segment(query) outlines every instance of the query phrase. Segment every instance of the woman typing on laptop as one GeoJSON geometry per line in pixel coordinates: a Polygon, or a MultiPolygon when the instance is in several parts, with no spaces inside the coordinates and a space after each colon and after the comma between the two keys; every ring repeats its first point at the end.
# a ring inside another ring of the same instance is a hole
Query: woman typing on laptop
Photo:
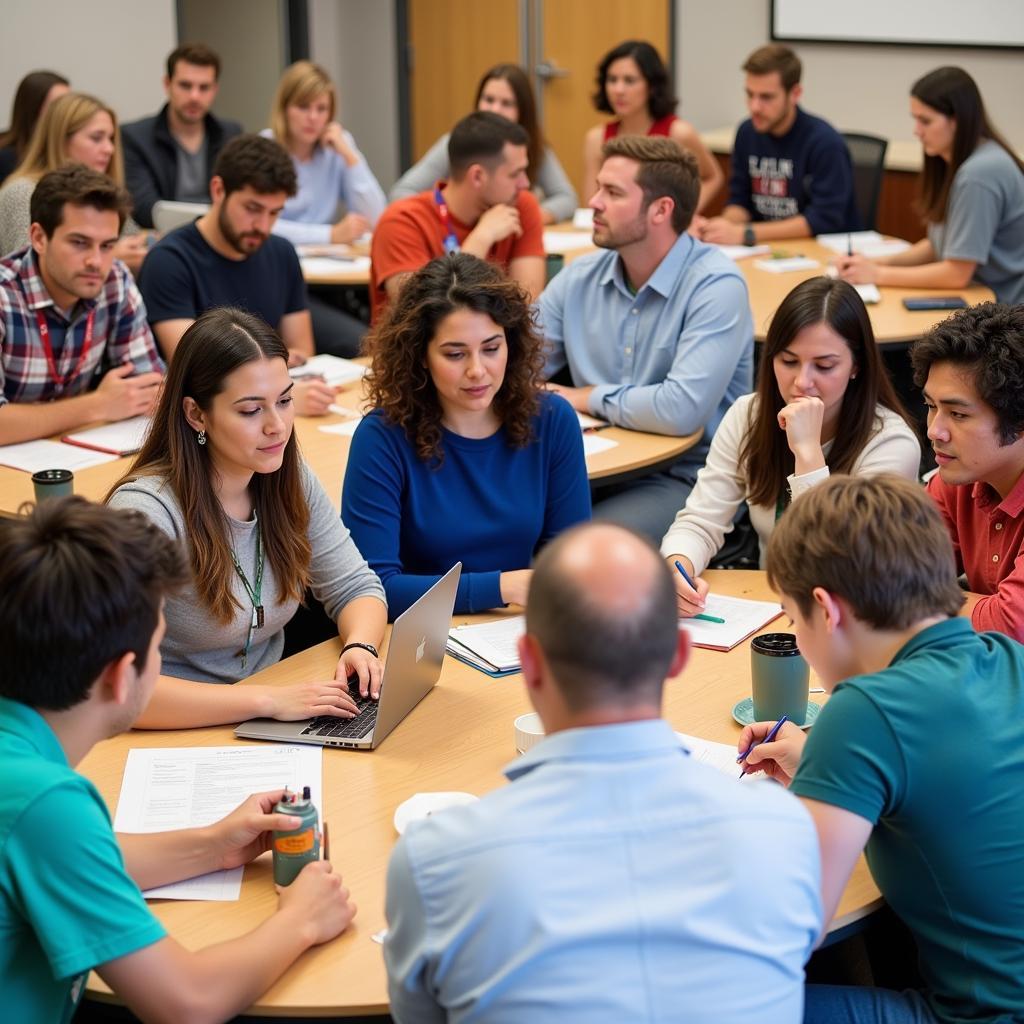
{"type": "Polygon", "coordinates": [[[341,512],[356,541],[385,586],[391,615],[400,615],[458,560],[464,563],[454,611],[465,612],[525,603],[535,550],[567,527],[590,518],[590,499],[579,421],[566,400],[540,389],[541,346],[524,292],[497,268],[463,252],[435,259],[410,277],[369,339],[373,360],[369,397],[376,408],[362,420],[354,435],[345,474],[341,512]]]}
{"type": "Polygon", "coordinates": [[[149,436],[131,469],[107,498],[111,505],[138,509],[186,547],[193,579],[190,587],[166,601],[167,630],[161,648],[164,668],[149,705],[135,725],[146,728],[182,728],[241,721],[255,716],[294,720],[329,714],[351,718],[356,708],[348,693],[347,678],[355,676],[362,694],[379,692],[381,667],[376,654],[387,621],[383,588],[363,559],[316,478],[300,458],[293,432],[292,382],[287,369],[287,348],[264,321],[235,308],[207,310],[186,332],[176,350],[149,436]],[[279,660],[283,645],[283,628],[293,615],[308,584],[337,625],[344,647],[333,679],[276,687],[207,685],[233,683],[279,660]]]}

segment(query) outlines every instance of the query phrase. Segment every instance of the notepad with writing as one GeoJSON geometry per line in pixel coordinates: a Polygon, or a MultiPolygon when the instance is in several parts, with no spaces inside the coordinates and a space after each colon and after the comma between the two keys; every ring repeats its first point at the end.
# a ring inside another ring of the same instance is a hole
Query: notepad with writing
{"type": "Polygon", "coordinates": [[[737,763],[737,748],[731,745],[708,740],[676,731],[676,733],[688,751],[692,760],[709,766],[735,780],[739,781],[739,771],[737,763]]]}
{"type": "Polygon", "coordinates": [[[523,616],[515,616],[482,623],[454,627],[449,631],[448,653],[490,675],[505,674],[518,671],[520,667],[517,641],[525,631],[525,621],[523,616]]]}
{"type": "Polygon", "coordinates": [[[704,612],[708,615],[715,616],[726,620],[722,624],[691,618],[681,619],[680,624],[686,628],[695,646],[722,651],[729,651],[783,613],[778,603],[711,594],[707,598],[704,612]]]}
{"type": "Polygon", "coordinates": [[[141,448],[152,421],[149,416],[139,416],[62,436],[62,442],[114,455],[123,456],[138,452],[141,448]]]}

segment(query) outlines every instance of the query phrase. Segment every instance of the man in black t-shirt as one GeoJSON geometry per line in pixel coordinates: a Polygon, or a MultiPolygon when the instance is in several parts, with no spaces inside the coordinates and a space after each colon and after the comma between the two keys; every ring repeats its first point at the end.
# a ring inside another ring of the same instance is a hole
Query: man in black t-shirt
{"type": "MultiPolygon", "coordinates": [[[[290,158],[278,142],[247,133],[228,142],[217,159],[210,183],[211,209],[203,217],[168,234],[147,256],[139,281],[153,330],[168,362],[183,333],[202,312],[212,307],[232,305],[259,315],[277,330],[297,364],[314,354],[313,334],[305,287],[298,258],[292,244],[270,232],[287,199],[296,193],[296,175],[290,158]]],[[[323,414],[334,399],[334,392],[320,381],[300,381],[294,389],[297,412],[307,415],[323,414]]]]}

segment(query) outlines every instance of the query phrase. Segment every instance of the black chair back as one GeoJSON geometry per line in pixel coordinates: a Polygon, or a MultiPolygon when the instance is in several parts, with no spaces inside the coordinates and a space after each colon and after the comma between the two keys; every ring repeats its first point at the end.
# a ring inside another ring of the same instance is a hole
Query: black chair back
{"type": "Polygon", "coordinates": [[[851,156],[853,168],[855,198],[863,230],[875,229],[878,204],[884,172],[884,161],[889,140],[870,135],[853,133],[843,133],[843,137],[851,156]]]}

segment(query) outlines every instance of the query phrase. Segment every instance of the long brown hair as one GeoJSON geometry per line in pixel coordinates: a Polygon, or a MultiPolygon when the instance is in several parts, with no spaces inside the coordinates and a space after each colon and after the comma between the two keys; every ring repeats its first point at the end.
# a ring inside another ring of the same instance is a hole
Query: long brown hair
{"type": "MultiPolygon", "coordinates": [[[[174,353],[153,420],[153,426],[131,468],[113,487],[106,497],[123,484],[145,477],[164,477],[176,496],[187,525],[187,538],[194,586],[202,604],[222,623],[229,622],[239,605],[232,592],[234,574],[227,519],[212,487],[209,448],[197,444],[196,434],[185,418],[184,399],[190,396],[201,410],[208,411],[230,375],[243,365],[260,360],[281,359],[287,364],[288,352],[277,333],[260,318],[233,307],[208,309],[186,330],[174,353]]],[[[302,485],[298,444],[294,431],[285,448],[281,468],[269,474],[254,474],[250,487],[254,509],[262,528],[262,543],[280,589],[279,604],[288,599],[301,600],[309,578],[311,550],[308,538],[309,512],[302,485]]]]}
{"type": "Polygon", "coordinates": [[[367,338],[373,361],[368,390],[370,401],[405,432],[420,458],[441,465],[441,406],[426,361],[427,349],[441,321],[456,310],[466,309],[488,315],[505,332],[508,354],[505,377],[492,403],[513,446],[522,447],[532,440],[532,418],[536,413],[543,366],[542,342],[535,328],[527,296],[518,285],[495,266],[466,253],[456,252],[431,261],[405,281],[397,298],[367,338]]]}
{"type": "Polygon", "coordinates": [[[919,182],[918,210],[927,222],[940,223],[945,220],[951,184],[958,169],[983,141],[990,140],[1002,146],[1024,174],[1024,165],[1004,138],[998,133],[989,120],[977,85],[967,72],[956,66],[943,66],[927,74],[913,84],[910,95],[920,102],[955,122],[952,160],[948,165],[942,157],[925,155],[919,182]]]}
{"type": "Polygon", "coordinates": [[[518,124],[526,131],[528,138],[527,148],[528,160],[527,175],[532,185],[536,180],[537,174],[544,159],[545,142],[538,122],[535,97],[527,74],[518,64],[499,64],[488,69],[480,79],[474,102],[474,110],[478,107],[484,88],[490,80],[503,80],[509,85],[515,97],[518,111],[518,124]]]}
{"type": "Polygon", "coordinates": [[[97,113],[106,112],[112,121],[114,150],[105,173],[121,186],[125,184],[121,139],[116,112],[100,100],[87,94],[71,92],[63,95],[49,105],[37,123],[21,162],[12,173],[11,178],[25,177],[36,182],[45,172],[57,169],[68,162],[67,145],[70,136],[82,129],[97,113]]]}
{"type": "Polygon", "coordinates": [[[787,477],[794,472],[795,460],[776,418],[785,404],[774,374],[774,359],[803,329],[822,323],[844,339],[851,352],[856,372],[846,386],[840,413],[840,425],[826,461],[831,473],[848,473],[876,428],[876,406],[881,405],[900,415],[913,429],[913,425],[898,399],[878,353],[868,313],[855,288],[843,281],[820,276],[799,283],[783,300],[773,318],[762,350],[749,431],[740,451],[739,464],[747,479],[749,504],[773,506],[786,495],[787,477]]]}
{"type": "Polygon", "coordinates": [[[69,81],[58,73],[45,70],[29,72],[19,83],[13,100],[10,124],[6,131],[0,133],[0,146],[12,146],[19,162],[23,156],[50,91],[56,85],[69,86],[69,81]]]}

